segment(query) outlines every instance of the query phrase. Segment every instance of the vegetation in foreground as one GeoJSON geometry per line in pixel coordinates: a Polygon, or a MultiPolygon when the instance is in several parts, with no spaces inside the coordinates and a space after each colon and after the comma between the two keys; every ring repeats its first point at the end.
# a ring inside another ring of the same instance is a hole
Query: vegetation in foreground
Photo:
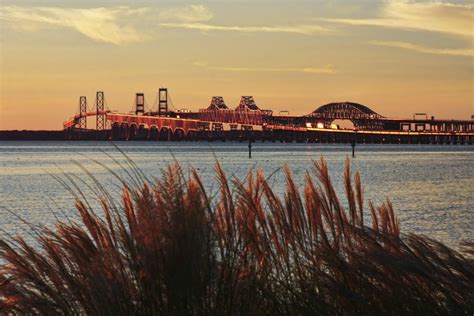
{"type": "Polygon", "coordinates": [[[8,313],[131,315],[235,315],[388,314],[474,314],[474,243],[467,244],[461,253],[425,236],[400,234],[400,226],[389,201],[377,208],[369,204],[371,222],[364,221],[363,194],[359,174],[352,180],[347,162],[345,177],[346,204],[344,208],[331,183],[326,163],[322,160],[314,163],[314,170],[306,176],[304,190],[298,190],[290,171],[286,169],[286,194],[282,198],[272,190],[262,172],[250,173],[244,183],[236,178],[230,182],[218,164],[215,169],[220,192],[212,199],[206,192],[199,176],[194,171],[187,180],[178,165],[171,165],[153,185],[146,182],[134,188],[124,187],[121,204],[117,205],[104,193],[100,215],[90,208],[86,201],[77,200],[76,206],[83,223],[59,222],[55,230],[43,230],[38,237],[39,247],[33,248],[20,237],[0,241],[0,260],[5,261],[0,268],[0,314],[8,313]]]}

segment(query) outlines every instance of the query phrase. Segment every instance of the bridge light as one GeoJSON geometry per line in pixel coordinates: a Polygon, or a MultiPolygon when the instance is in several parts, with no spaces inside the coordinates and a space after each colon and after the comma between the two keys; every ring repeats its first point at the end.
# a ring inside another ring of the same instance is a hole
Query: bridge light
{"type": "Polygon", "coordinates": [[[323,129],[324,128],[324,124],[322,123],[317,123],[317,128],[323,129]]]}

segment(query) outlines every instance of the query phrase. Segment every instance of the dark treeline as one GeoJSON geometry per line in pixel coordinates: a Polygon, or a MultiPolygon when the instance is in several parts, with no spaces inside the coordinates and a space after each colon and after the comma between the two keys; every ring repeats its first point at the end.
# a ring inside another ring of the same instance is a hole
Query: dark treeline
{"type": "Polygon", "coordinates": [[[115,133],[110,130],[88,130],[72,129],[61,131],[40,131],[24,130],[0,131],[0,141],[92,141],[99,140],[104,141],[108,140],[117,141],[204,141],[212,142],[233,141],[243,142],[244,141],[273,142],[290,143],[294,142],[301,143],[342,143],[349,144],[354,142],[358,144],[423,144],[442,145],[446,144],[461,145],[472,145],[474,141],[474,135],[439,134],[431,133],[421,134],[417,133],[409,134],[385,134],[377,132],[370,133],[331,131],[263,131],[259,130],[249,131],[196,131],[186,136],[174,133],[167,135],[159,134],[131,135],[122,130],[123,133],[115,133]]]}
{"type": "Polygon", "coordinates": [[[65,140],[66,136],[64,131],[35,130],[9,130],[7,131],[0,131],[0,140],[4,141],[5,140],[27,140],[25,141],[47,140],[52,141],[65,140]]]}

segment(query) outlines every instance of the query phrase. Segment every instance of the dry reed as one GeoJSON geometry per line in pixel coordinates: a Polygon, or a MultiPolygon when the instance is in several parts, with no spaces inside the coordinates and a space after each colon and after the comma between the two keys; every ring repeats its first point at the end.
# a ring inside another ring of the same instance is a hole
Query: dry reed
{"type": "Polygon", "coordinates": [[[235,315],[390,314],[457,314],[472,315],[474,311],[474,243],[465,243],[462,254],[428,237],[400,233],[400,224],[389,201],[378,207],[369,204],[370,214],[364,219],[364,200],[360,177],[357,172],[352,180],[348,161],[345,174],[346,208],[340,201],[332,184],[326,163],[322,158],[306,176],[304,189],[300,190],[295,183],[290,170],[286,168],[286,193],[282,198],[273,191],[261,171],[249,174],[246,181],[236,179],[229,181],[219,164],[215,168],[220,191],[216,197],[210,199],[196,171],[186,180],[178,165],[171,165],[154,184],[145,183],[135,188],[124,187],[121,206],[114,206],[106,196],[102,199],[102,213],[97,216],[84,200],[75,202],[83,223],[58,223],[55,230],[45,229],[38,239],[40,246],[33,248],[20,237],[0,241],[0,259],[5,262],[0,268],[0,314],[34,314],[57,315],[82,314],[105,315],[235,315]]]}

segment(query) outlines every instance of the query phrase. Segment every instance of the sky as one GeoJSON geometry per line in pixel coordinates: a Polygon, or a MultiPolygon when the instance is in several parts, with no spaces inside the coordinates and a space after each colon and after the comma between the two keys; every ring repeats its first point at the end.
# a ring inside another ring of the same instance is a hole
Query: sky
{"type": "Polygon", "coordinates": [[[135,92],[145,92],[146,108],[154,108],[159,87],[168,87],[173,109],[197,110],[208,106],[212,96],[223,96],[228,106],[234,108],[242,95],[253,95],[259,108],[302,115],[312,112],[321,105],[332,102],[351,101],[366,105],[385,117],[410,117],[416,112],[424,112],[439,118],[469,119],[474,112],[474,5],[472,1],[348,0],[306,0],[284,1],[278,0],[164,1],[138,0],[134,1],[48,0],[39,1],[19,0],[0,0],[0,129],[62,129],[62,123],[78,111],[79,96],[87,95],[89,107],[93,106],[96,90],[104,91],[108,109],[124,112],[133,110],[135,92]]]}

